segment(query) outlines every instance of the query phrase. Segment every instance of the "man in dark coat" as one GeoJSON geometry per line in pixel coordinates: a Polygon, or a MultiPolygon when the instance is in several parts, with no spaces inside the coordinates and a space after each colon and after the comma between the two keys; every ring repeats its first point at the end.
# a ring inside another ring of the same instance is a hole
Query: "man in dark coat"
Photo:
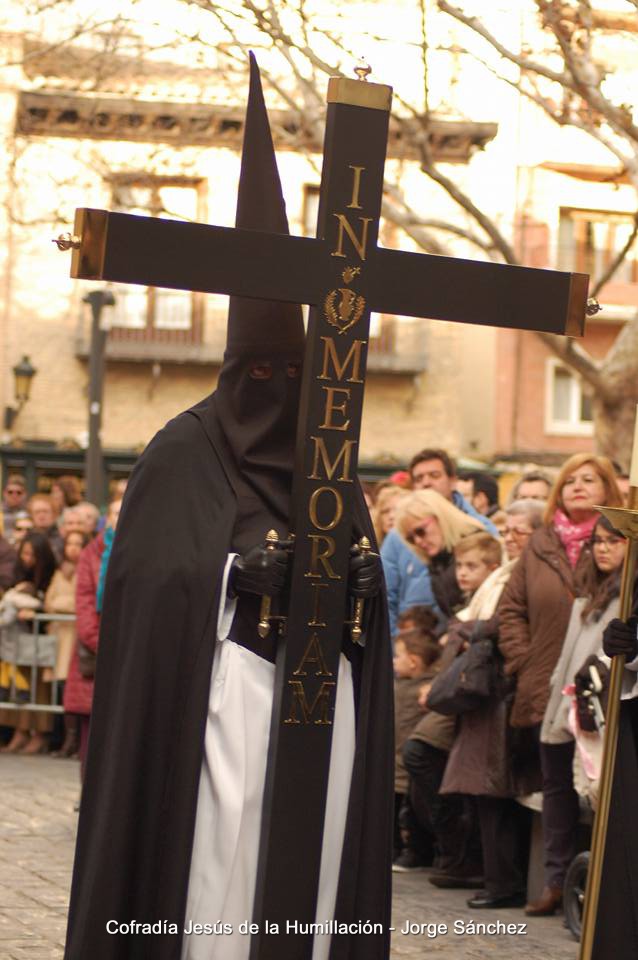
{"type": "MultiPolygon", "coordinates": [[[[290,524],[290,497],[304,332],[299,307],[230,298],[228,345],[216,392],[166,425],[149,444],[130,478],[109,566],[101,628],[88,762],[80,814],[65,960],[178,960],[190,956],[183,933],[197,852],[193,845],[203,815],[199,805],[210,770],[209,734],[217,671],[220,626],[231,604],[237,603],[227,643],[264,663],[274,662],[274,641],[258,642],[259,594],[278,594],[285,579],[289,551],[285,543],[268,555],[261,544],[270,527],[286,535],[290,524]]],[[[392,813],[392,675],[385,600],[376,559],[364,565],[356,555],[351,562],[350,594],[367,598],[366,648],[343,643],[353,681],[356,730],[340,861],[335,885],[334,920],[381,923],[384,933],[374,936],[332,935],[329,960],[386,960],[389,950],[392,813]]],[[[257,67],[253,60],[236,224],[244,228],[287,232],[287,222],[257,67]]],[[[365,534],[375,542],[360,489],[354,513],[353,540],[365,534]]],[[[207,956],[226,956],[224,936],[211,936],[207,956]]]]}

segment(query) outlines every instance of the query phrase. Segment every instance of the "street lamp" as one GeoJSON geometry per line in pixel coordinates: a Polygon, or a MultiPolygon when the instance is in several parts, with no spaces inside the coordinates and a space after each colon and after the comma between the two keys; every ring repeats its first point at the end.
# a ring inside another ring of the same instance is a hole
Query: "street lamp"
{"type": "Polygon", "coordinates": [[[104,307],[116,305],[113,293],[107,289],[89,291],[83,298],[83,302],[90,306],[92,317],[89,363],[88,444],[85,461],[86,499],[101,506],[105,490],[105,475],[101,441],[102,403],[107,331],[102,321],[102,312],[104,307]]]}
{"type": "Polygon", "coordinates": [[[28,356],[24,355],[19,363],[13,367],[14,381],[14,394],[17,407],[6,406],[4,413],[4,428],[10,431],[16,418],[24,405],[28,400],[30,396],[31,386],[31,382],[37,371],[32,365],[28,356]]]}

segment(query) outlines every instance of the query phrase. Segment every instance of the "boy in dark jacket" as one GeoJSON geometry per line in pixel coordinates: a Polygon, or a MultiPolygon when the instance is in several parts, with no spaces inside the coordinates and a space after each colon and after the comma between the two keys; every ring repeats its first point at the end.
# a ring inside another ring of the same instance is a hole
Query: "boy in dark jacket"
{"type": "Polygon", "coordinates": [[[395,854],[392,868],[395,873],[421,869],[431,861],[431,842],[423,830],[419,830],[414,821],[409,803],[409,778],[403,762],[403,749],[406,741],[421,717],[423,711],[419,704],[419,694],[422,684],[431,682],[436,672],[436,662],[441,654],[438,644],[431,631],[423,627],[416,627],[399,633],[395,638],[393,663],[395,675],[394,686],[395,718],[395,823],[394,838],[395,854]]]}

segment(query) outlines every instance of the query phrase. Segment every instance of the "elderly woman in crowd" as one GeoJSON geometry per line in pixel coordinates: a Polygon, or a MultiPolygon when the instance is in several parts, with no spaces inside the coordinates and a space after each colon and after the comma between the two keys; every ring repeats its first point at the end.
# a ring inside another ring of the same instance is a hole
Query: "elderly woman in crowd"
{"type": "MultiPolygon", "coordinates": [[[[501,682],[491,698],[478,709],[459,716],[456,739],[451,749],[441,788],[441,794],[464,794],[476,797],[483,855],[484,885],[467,903],[472,908],[505,908],[524,904],[525,868],[526,812],[513,798],[526,790],[524,771],[515,767],[513,733],[508,723],[511,701],[506,682],[501,682]]],[[[498,605],[504,588],[532,533],[541,526],[545,505],[537,500],[528,499],[513,502],[506,510],[504,537],[507,560],[488,577],[476,592],[467,608],[459,613],[465,630],[471,632],[472,639],[492,638],[496,646],[498,635],[498,605]]]]}
{"type": "MultiPolygon", "coordinates": [[[[589,563],[588,545],[599,516],[595,505],[621,506],[622,500],[611,464],[606,458],[585,454],[571,456],[562,467],[546,507],[543,525],[533,533],[505,589],[499,610],[499,646],[505,660],[505,673],[516,678],[516,690],[510,722],[515,727],[528,730],[530,755],[538,748],[541,724],[550,695],[550,679],[560,654],[570,617],[580,568],[589,563]]],[[[551,870],[546,875],[546,884],[539,899],[527,905],[526,912],[531,916],[552,914],[561,904],[564,878],[563,857],[555,855],[551,870]]],[[[545,794],[564,782],[564,761],[556,762],[555,751],[544,750],[541,744],[538,788],[542,783],[545,794]]],[[[561,848],[565,840],[562,825],[553,823],[544,817],[545,850],[561,848]]]]}
{"type": "Polygon", "coordinates": [[[79,514],[83,525],[83,532],[90,538],[94,537],[98,529],[98,525],[100,520],[100,511],[96,505],[87,501],[80,501],[74,508],[74,514],[79,514]]]}

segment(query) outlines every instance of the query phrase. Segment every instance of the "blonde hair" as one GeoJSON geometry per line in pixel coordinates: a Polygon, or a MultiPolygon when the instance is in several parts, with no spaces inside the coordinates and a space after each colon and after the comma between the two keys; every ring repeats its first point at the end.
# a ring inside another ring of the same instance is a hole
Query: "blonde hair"
{"type": "Polygon", "coordinates": [[[615,472],[610,460],[606,457],[583,453],[573,455],[564,463],[559,472],[548,499],[544,516],[544,523],[548,525],[552,522],[557,509],[564,510],[562,499],[562,490],[568,476],[581,467],[587,464],[591,464],[602,481],[605,488],[605,506],[623,506],[623,499],[615,478],[615,472]]]}
{"type": "Polygon", "coordinates": [[[455,545],[454,550],[455,557],[461,556],[474,549],[479,551],[481,559],[488,565],[500,566],[502,558],[502,545],[497,539],[485,530],[481,532],[476,532],[468,535],[455,545]]]}
{"type": "Polygon", "coordinates": [[[409,496],[410,492],[399,486],[393,484],[385,486],[379,490],[373,507],[371,512],[372,514],[373,526],[379,548],[387,534],[383,532],[382,513],[385,508],[390,504],[392,500],[397,500],[409,496]]]}
{"type": "Polygon", "coordinates": [[[415,491],[401,501],[398,509],[395,527],[402,538],[418,557],[425,563],[429,563],[429,558],[418,546],[407,541],[408,528],[415,522],[433,516],[437,521],[441,531],[445,551],[452,551],[458,542],[464,537],[477,532],[484,532],[484,527],[479,521],[464,513],[439,493],[431,489],[415,491]]]}

